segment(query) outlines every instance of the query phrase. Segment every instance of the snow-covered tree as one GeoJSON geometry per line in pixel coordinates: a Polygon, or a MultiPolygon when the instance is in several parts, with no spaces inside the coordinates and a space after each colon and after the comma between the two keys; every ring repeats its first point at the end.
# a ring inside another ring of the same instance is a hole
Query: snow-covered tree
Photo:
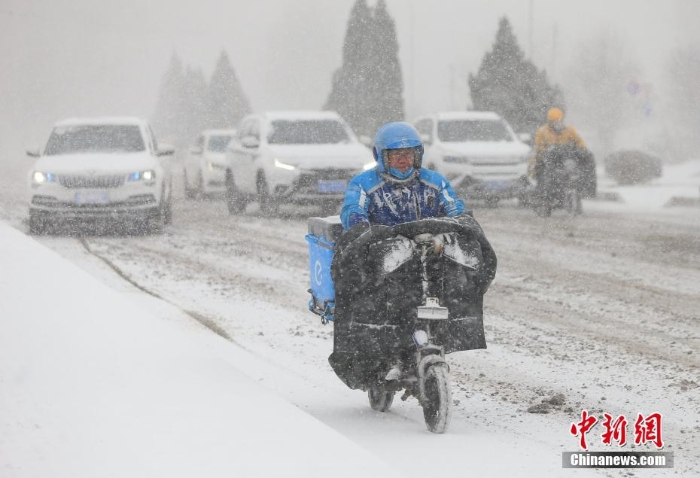
{"type": "Polygon", "coordinates": [[[204,75],[200,69],[195,69],[187,67],[185,72],[184,79],[183,104],[186,114],[184,120],[183,131],[184,139],[188,144],[192,142],[201,131],[207,127],[207,115],[208,87],[204,75]]]}
{"type": "Polygon", "coordinates": [[[387,10],[385,0],[379,0],[374,10],[373,37],[370,53],[367,58],[369,75],[368,93],[369,111],[368,124],[370,132],[374,132],[384,123],[403,120],[404,116],[403,79],[398,55],[399,47],[397,39],[395,22],[387,10]]]}
{"type": "Polygon", "coordinates": [[[159,94],[153,119],[153,124],[159,138],[175,145],[180,145],[184,143],[185,129],[187,111],[185,103],[185,76],[183,64],[178,55],[174,53],[162,78],[159,94]]]}
{"type": "Polygon", "coordinates": [[[403,119],[403,103],[402,92],[403,84],[398,56],[398,44],[394,22],[387,10],[384,0],[379,0],[374,10],[368,7],[366,0],[356,0],[349,18],[343,49],[343,63],[333,76],[332,89],[323,109],[336,111],[347,120],[357,134],[373,136],[378,126],[385,122],[403,119]]]}
{"type": "Polygon", "coordinates": [[[251,111],[250,104],[243,90],[226,52],[222,51],[211,79],[209,87],[208,104],[206,123],[208,128],[235,128],[241,119],[251,111]]]}
{"type": "Polygon", "coordinates": [[[516,131],[532,133],[542,124],[547,110],[554,105],[563,108],[563,96],[557,86],[550,85],[545,70],[538,70],[534,63],[526,58],[518,43],[508,19],[504,16],[500,21],[492,51],[486,52],[476,75],[469,75],[469,83],[472,105],[475,110],[495,111],[507,120],[516,131]]]}
{"type": "Polygon", "coordinates": [[[364,123],[368,114],[365,86],[365,58],[370,46],[371,12],[367,5],[366,0],[356,0],[349,16],[343,48],[342,65],[333,75],[331,91],[325,105],[324,109],[337,111],[351,126],[359,134],[364,134],[365,128],[364,123]]]}

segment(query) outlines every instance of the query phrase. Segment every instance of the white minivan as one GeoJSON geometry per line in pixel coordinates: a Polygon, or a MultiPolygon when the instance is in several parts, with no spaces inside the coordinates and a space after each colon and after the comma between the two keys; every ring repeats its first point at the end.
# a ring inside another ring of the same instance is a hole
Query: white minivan
{"type": "Polygon", "coordinates": [[[435,113],[419,117],[413,123],[424,141],[425,149],[423,165],[430,169],[437,170],[450,180],[455,191],[469,198],[479,198],[494,203],[501,199],[519,197],[530,185],[527,175],[527,163],[531,148],[520,140],[508,123],[495,112],[461,111],[435,113]]]}

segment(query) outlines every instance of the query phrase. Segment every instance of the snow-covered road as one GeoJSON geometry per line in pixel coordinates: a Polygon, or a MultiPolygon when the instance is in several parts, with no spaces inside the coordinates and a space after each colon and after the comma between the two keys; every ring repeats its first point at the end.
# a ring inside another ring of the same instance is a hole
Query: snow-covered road
{"type": "MultiPolygon", "coordinates": [[[[175,206],[174,224],[161,236],[84,235],[79,237],[48,236],[37,239],[119,291],[153,295],[166,305],[152,308],[161,318],[181,324],[196,319],[249,353],[241,361],[242,370],[305,411],[389,462],[407,476],[460,476],[480,472],[493,476],[563,476],[561,452],[578,450],[578,439],[568,431],[584,409],[599,417],[625,415],[630,424],[628,444],[624,449],[602,445],[600,425],[587,436],[591,451],[657,451],[652,444],[634,446],[632,423],[638,414],[662,413],[664,450],[675,452],[675,468],[654,471],[654,475],[695,476],[700,475],[700,227],[700,211],[690,209],[644,213],[611,211],[597,203],[585,203],[586,216],[571,219],[558,214],[548,219],[536,218],[532,212],[509,206],[475,211],[499,257],[499,276],[484,300],[488,349],[449,355],[453,382],[454,414],[448,435],[435,436],[425,431],[421,410],[416,401],[396,402],[389,413],[373,412],[361,392],[349,390],[335,377],[326,360],[332,348],[332,326],[324,326],[306,308],[308,282],[306,218],[313,210],[265,220],[257,217],[255,204],[243,216],[229,216],[221,202],[178,200],[175,206]]],[[[625,476],[633,471],[578,470],[574,475],[625,476]]],[[[22,212],[10,203],[5,218],[22,229],[22,212]]]]}

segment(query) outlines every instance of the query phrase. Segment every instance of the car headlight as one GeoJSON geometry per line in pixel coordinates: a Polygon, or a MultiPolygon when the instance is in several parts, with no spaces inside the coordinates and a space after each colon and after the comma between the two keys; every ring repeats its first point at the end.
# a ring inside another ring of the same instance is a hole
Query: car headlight
{"type": "Polygon", "coordinates": [[[40,171],[35,171],[32,175],[32,185],[38,185],[43,184],[49,182],[56,182],[56,177],[53,173],[40,171]]]}
{"type": "Polygon", "coordinates": [[[296,169],[296,166],[291,165],[280,161],[276,158],[275,157],[274,164],[275,167],[291,171],[296,169]]]}
{"type": "Polygon", "coordinates": [[[363,166],[363,170],[366,171],[372,169],[377,166],[377,162],[375,161],[370,162],[372,163],[368,163],[363,166]]]}
{"type": "Polygon", "coordinates": [[[452,163],[469,164],[470,161],[468,157],[464,156],[445,156],[444,159],[445,162],[452,163]]]}
{"type": "Polygon", "coordinates": [[[156,174],[155,170],[145,170],[143,171],[137,171],[133,172],[128,175],[128,181],[142,181],[147,184],[152,184],[155,182],[156,174]]]}

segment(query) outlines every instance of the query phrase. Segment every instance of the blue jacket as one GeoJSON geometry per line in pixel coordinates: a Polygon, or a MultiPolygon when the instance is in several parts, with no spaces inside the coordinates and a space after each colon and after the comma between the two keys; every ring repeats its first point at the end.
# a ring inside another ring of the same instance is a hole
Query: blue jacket
{"type": "Polygon", "coordinates": [[[372,225],[385,225],[390,226],[432,217],[452,217],[466,212],[465,203],[456,196],[448,180],[440,173],[423,168],[419,170],[418,177],[406,183],[395,183],[384,179],[376,167],[357,175],[351,180],[348,186],[340,215],[343,227],[346,230],[358,223],[367,222],[372,225]]]}

